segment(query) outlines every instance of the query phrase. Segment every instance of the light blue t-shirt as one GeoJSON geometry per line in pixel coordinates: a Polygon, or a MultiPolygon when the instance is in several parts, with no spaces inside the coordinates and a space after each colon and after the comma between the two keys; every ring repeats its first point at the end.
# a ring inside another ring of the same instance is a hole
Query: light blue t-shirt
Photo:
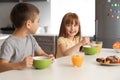
{"type": "Polygon", "coordinates": [[[12,35],[10,35],[4,42],[1,47],[0,58],[8,60],[10,62],[16,62],[23,61],[25,57],[26,57],[32,54],[32,53],[36,53],[37,51],[41,49],[41,48],[38,44],[34,37],[31,35],[29,35],[25,38],[18,38],[12,35]]]}

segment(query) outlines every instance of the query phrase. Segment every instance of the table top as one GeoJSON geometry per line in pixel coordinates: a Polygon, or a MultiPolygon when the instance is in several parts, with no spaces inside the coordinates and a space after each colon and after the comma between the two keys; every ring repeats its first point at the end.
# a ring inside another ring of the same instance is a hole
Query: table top
{"type": "Polygon", "coordinates": [[[48,68],[44,69],[41,70],[32,68],[21,70],[13,70],[0,73],[0,80],[119,80],[120,78],[120,65],[116,66],[106,66],[100,65],[100,64],[96,62],[96,58],[99,57],[106,57],[111,55],[115,55],[120,56],[120,53],[116,53],[113,49],[102,49],[102,52],[95,55],[85,55],[85,59],[83,63],[82,67],[73,67],[72,64],[71,60],[71,56],[68,56],[56,59],[54,63],[48,68]]]}

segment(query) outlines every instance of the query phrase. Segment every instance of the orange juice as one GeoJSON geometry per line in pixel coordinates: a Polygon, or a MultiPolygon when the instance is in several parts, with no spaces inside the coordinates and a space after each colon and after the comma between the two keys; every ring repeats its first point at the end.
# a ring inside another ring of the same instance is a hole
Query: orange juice
{"type": "Polygon", "coordinates": [[[84,60],[84,56],[83,55],[79,55],[77,54],[72,56],[72,60],[73,66],[79,66],[77,67],[82,66],[83,60],[84,60]]]}
{"type": "Polygon", "coordinates": [[[102,49],[103,42],[101,41],[92,41],[92,46],[97,46],[98,48],[98,53],[100,53],[102,49]]]}
{"type": "Polygon", "coordinates": [[[102,49],[102,44],[97,44],[98,48],[98,53],[100,53],[102,49]]]}

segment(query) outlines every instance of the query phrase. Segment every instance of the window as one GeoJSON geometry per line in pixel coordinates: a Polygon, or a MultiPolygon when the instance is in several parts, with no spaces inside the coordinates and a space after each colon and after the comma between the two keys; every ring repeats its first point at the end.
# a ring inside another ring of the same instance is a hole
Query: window
{"type": "Polygon", "coordinates": [[[59,29],[60,27],[61,21],[64,15],[68,12],[73,12],[77,13],[80,19],[81,26],[82,30],[82,36],[93,36],[95,33],[95,0],[51,0],[51,25],[50,32],[54,34],[58,34],[59,33],[59,29]]]}

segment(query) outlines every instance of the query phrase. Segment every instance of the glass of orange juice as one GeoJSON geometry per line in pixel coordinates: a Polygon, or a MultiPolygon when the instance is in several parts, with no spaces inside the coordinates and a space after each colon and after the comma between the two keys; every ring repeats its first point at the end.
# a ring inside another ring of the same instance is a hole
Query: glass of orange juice
{"type": "Polygon", "coordinates": [[[95,46],[99,47],[98,48],[98,53],[100,53],[102,49],[103,42],[101,41],[92,41],[92,45],[95,46]]]}
{"type": "Polygon", "coordinates": [[[78,67],[82,66],[84,59],[84,53],[82,52],[76,52],[76,53],[72,55],[72,62],[73,66],[77,66],[78,67]]]}

